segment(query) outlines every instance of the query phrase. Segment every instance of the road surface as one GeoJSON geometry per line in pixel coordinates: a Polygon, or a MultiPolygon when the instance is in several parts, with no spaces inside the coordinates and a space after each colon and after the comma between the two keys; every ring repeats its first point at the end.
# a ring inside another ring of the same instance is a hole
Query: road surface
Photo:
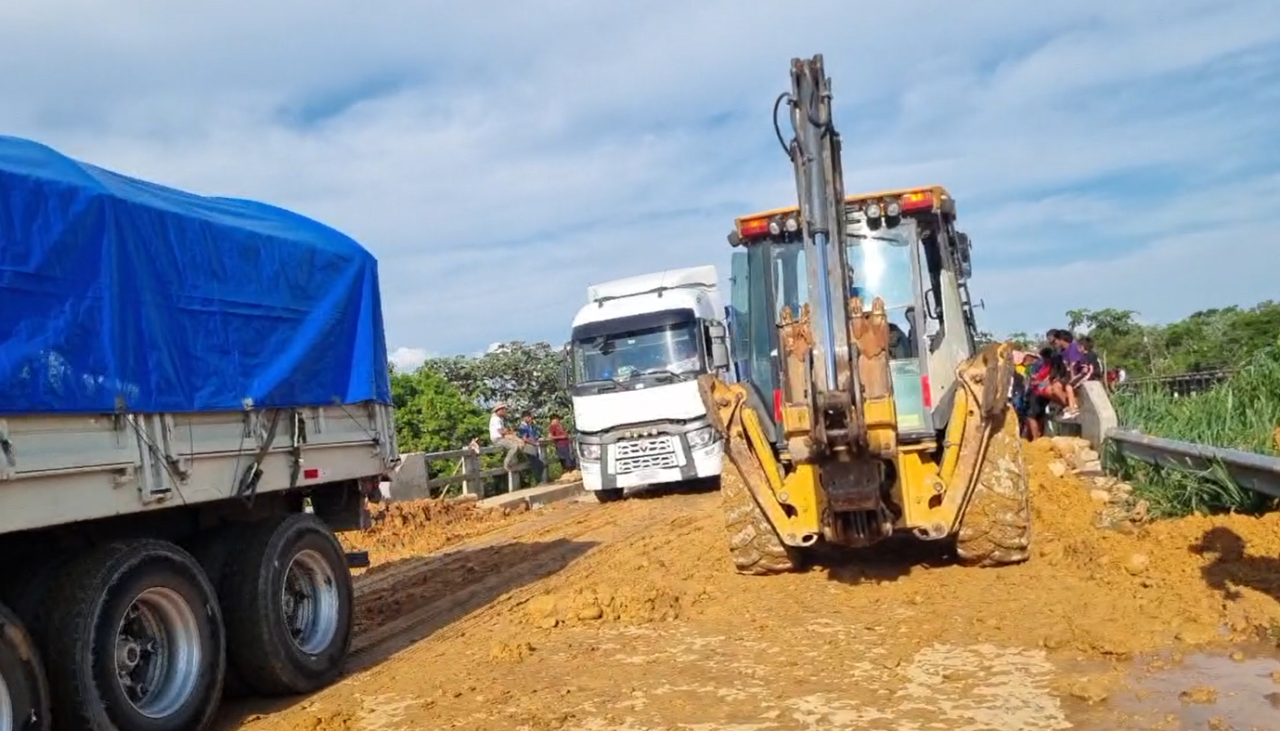
{"type": "Polygon", "coordinates": [[[1096,524],[1104,494],[1067,473],[1046,441],[1028,449],[1035,493],[1035,557],[1025,565],[997,570],[962,569],[937,544],[891,543],[863,553],[826,556],[804,574],[764,578],[738,577],[728,567],[717,493],[649,493],[604,506],[580,500],[513,515],[491,515],[467,506],[403,508],[365,537],[376,565],[356,580],[360,605],[355,652],[346,679],[320,694],[284,702],[233,701],[219,723],[227,731],[392,731],[418,729],[613,731],[771,731],[849,729],[912,731],[1053,731],[1058,729],[1273,728],[1280,699],[1280,663],[1270,654],[1280,633],[1280,518],[1198,518],[1101,530],[1096,524]]]}

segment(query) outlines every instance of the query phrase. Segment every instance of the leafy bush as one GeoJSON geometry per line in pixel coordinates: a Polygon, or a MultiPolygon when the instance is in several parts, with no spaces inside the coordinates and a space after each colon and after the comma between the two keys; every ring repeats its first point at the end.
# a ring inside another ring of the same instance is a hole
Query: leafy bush
{"type": "MultiPolygon", "coordinates": [[[[1181,398],[1172,398],[1153,384],[1142,389],[1115,394],[1113,402],[1122,424],[1150,435],[1199,444],[1277,455],[1276,433],[1280,425],[1280,347],[1274,345],[1257,353],[1229,379],[1208,391],[1181,398]]],[[[1220,465],[1216,465],[1204,473],[1190,473],[1127,461],[1119,466],[1123,476],[1134,484],[1136,493],[1148,500],[1154,512],[1160,515],[1179,515],[1216,512],[1260,512],[1273,508],[1276,501],[1237,485],[1220,465]]]]}

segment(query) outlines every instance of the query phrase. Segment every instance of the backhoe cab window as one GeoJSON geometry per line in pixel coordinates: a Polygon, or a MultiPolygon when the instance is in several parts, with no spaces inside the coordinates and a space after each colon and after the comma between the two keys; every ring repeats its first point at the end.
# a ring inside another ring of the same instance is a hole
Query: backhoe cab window
{"type": "Polygon", "coordinates": [[[849,297],[860,297],[864,308],[869,310],[875,297],[880,297],[884,302],[891,332],[890,341],[891,356],[895,359],[918,356],[916,309],[916,285],[914,253],[915,226],[907,222],[892,228],[882,227],[873,231],[864,225],[850,226],[846,237],[850,288],[849,297]]]}
{"type": "Polygon", "coordinates": [[[852,222],[846,230],[846,247],[849,272],[849,295],[860,297],[865,310],[869,310],[876,296],[883,300],[889,325],[889,357],[899,428],[903,433],[931,431],[930,411],[926,404],[923,377],[927,372],[925,362],[921,355],[924,338],[919,285],[918,232],[914,221],[907,219],[893,227],[883,226],[873,229],[861,221],[852,222]]]}
{"type": "Polygon", "coordinates": [[[573,347],[576,375],[579,384],[597,381],[625,382],[641,376],[658,375],[672,375],[682,377],[693,377],[705,370],[705,355],[698,336],[699,330],[695,320],[682,323],[601,335],[575,341],[573,347]]]}

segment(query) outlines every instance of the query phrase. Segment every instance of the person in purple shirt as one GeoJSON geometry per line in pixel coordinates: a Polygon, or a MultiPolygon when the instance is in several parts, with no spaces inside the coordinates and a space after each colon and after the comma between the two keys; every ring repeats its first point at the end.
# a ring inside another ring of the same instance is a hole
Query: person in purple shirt
{"type": "Polygon", "coordinates": [[[1078,343],[1074,342],[1074,335],[1068,330],[1057,329],[1049,331],[1049,336],[1053,347],[1061,353],[1066,369],[1064,385],[1067,404],[1061,416],[1066,419],[1073,419],[1080,414],[1075,392],[1075,387],[1087,373],[1088,367],[1085,361],[1085,356],[1078,343]]]}

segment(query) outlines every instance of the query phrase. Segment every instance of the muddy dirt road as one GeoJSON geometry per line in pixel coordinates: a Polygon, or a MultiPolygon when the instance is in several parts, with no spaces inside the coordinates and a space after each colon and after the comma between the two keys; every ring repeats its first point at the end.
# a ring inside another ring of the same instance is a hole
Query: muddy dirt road
{"type": "Polygon", "coordinates": [[[937,545],[907,543],[826,559],[801,575],[743,578],[729,570],[717,493],[648,495],[605,506],[578,501],[520,514],[494,515],[459,507],[431,515],[401,507],[363,540],[376,565],[357,579],[360,602],[356,648],[348,677],[322,694],[285,704],[231,703],[219,728],[259,731],[432,729],[629,731],[678,729],[740,731],[843,729],[1052,731],[1058,729],[1280,729],[1280,662],[1253,648],[1273,648],[1280,630],[1280,517],[1196,519],[1102,530],[1095,526],[1102,497],[1063,470],[1047,441],[1029,448],[1035,493],[1036,556],[1024,566],[995,570],[962,569],[937,545]]]}

